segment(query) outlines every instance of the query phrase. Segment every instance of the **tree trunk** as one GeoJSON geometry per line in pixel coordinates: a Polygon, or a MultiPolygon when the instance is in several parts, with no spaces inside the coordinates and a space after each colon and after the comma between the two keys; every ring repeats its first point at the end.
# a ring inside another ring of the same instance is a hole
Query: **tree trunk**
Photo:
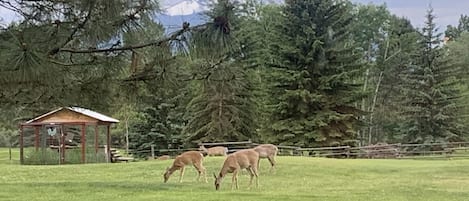
{"type": "Polygon", "coordinates": [[[126,153],[129,154],[129,131],[128,122],[129,118],[128,116],[125,120],[125,124],[126,132],[125,136],[126,144],[126,153]]]}
{"type": "Polygon", "coordinates": [[[370,144],[372,143],[372,139],[373,121],[373,117],[374,111],[376,104],[378,94],[380,85],[382,79],[383,73],[383,71],[381,71],[379,76],[378,81],[376,86],[374,95],[372,105],[370,109],[369,127],[368,135],[369,139],[368,140],[368,144],[370,144]]]}

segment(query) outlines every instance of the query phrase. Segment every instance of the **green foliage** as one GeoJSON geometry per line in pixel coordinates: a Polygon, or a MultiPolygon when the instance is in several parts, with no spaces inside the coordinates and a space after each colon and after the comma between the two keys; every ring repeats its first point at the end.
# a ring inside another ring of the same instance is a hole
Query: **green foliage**
{"type": "MultiPolygon", "coordinates": [[[[460,93],[460,97],[455,101],[458,109],[457,116],[462,122],[467,122],[469,115],[469,108],[466,100],[469,93],[469,85],[467,84],[468,76],[469,71],[468,71],[467,67],[469,64],[469,59],[466,55],[469,50],[469,33],[463,33],[460,37],[451,42],[447,44],[448,62],[454,68],[459,70],[455,78],[460,81],[457,87],[460,93]]],[[[462,136],[465,140],[469,140],[469,135],[465,134],[467,135],[462,136]]],[[[468,124],[464,124],[465,129],[468,124]]]]}
{"type": "Polygon", "coordinates": [[[257,108],[253,99],[253,95],[252,78],[246,68],[245,57],[246,52],[242,49],[245,36],[241,34],[242,27],[240,24],[242,20],[240,17],[235,15],[238,11],[239,4],[226,1],[220,1],[214,4],[212,10],[207,15],[213,18],[214,22],[210,24],[208,29],[201,33],[193,35],[194,40],[189,49],[192,60],[190,64],[191,74],[196,75],[190,87],[193,92],[191,101],[188,103],[186,117],[188,121],[184,131],[188,143],[207,141],[236,141],[256,138],[255,134],[256,122],[255,117],[257,108]],[[242,41],[240,45],[237,41],[242,41]]]}
{"type": "Polygon", "coordinates": [[[434,22],[434,16],[431,8],[427,14],[426,24],[421,33],[421,37],[419,45],[419,50],[413,64],[407,66],[406,78],[404,88],[406,97],[403,102],[405,120],[402,125],[401,132],[404,135],[403,142],[421,143],[436,142],[460,141],[464,135],[463,128],[458,113],[458,108],[456,104],[456,100],[460,95],[457,86],[459,81],[456,77],[459,71],[457,67],[448,62],[444,50],[439,46],[440,42],[434,22]]]}
{"type": "Polygon", "coordinates": [[[207,2],[206,23],[198,26],[184,24],[181,30],[166,35],[162,25],[154,21],[155,13],[160,12],[157,0],[121,1],[51,1],[18,1],[13,4],[0,0],[0,5],[15,10],[24,19],[0,30],[0,145],[16,145],[18,123],[61,106],[79,106],[111,114],[122,122],[116,126],[113,138],[122,146],[125,142],[126,134],[130,133],[131,147],[138,150],[148,150],[153,145],[157,148],[175,148],[182,145],[191,146],[200,141],[230,141],[247,140],[305,146],[329,146],[355,143],[452,141],[467,139],[464,131],[468,108],[464,100],[469,88],[464,82],[466,78],[468,17],[462,14],[458,27],[449,26],[445,33],[451,39],[446,48],[440,47],[439,35],[432,22],[433,18],[430,14],[423,32],[417,32],[408,20],[390,14],[385,5],[354,5],[348,1],[332,0],[289,0],[282,4],[265,4],[259,0],[237,1],[221,0],[207,2]]]}
{"type": "MultiPolygon", "coordinates": [[[[0,31],[0,54],[2,58],[0,62],[0,84],[4,90],[0,91],[0,108],[26,107],[22,114],[30,117],[50,110],[60,106],[78,106],[106,112],[111,104],[117,84],[116,78],[120,78],[125,56],[122,52],[108,53],[74,53],[76,49],[94,50],[98,48],[120,46],[124,43],[120,39],[123,34],[134,32],[146,26],[145,21],[158,10],[158,2],[146,0],[128,2],[124,1],[37,1],[31,2],[17,1],[13,4],[1,2],[1,4],[18,11],[18,14],[23,16],[23,20],[12,24],[0,31]]],[[[127,45],[132,45],[130,41],[125,41],[127,45]]]]}
{"type": "Polygon", "coordinates": [[[234,65],[225,65],[221,64],[216,71],[212,71],[210,78],[201,82],[195,96],[188,105],[188,113],[191,115],[184,132],[189,133],[187,140],[197,142],[230,141],[236,141],[252,139],[254,135],[253,129],[255,124],[254,117],[255,109],[252,101],[249,83],[244,83],[249,79],[239,67],[234,65]]]}
{"type": "Polygon", "coordinates": [[[453,40],[458,38],[462,35],[461,34],[469,32],[469,16],[465,15],[461,15],[459,21],[457,28],[451,25],[448,25],[445,31],[445,37],[448,37],[449,40],[453,40]]]}
{"type": "Polygon", "coordinates": [[[283,9],[284,17],[276,30],[277,37],[271,38],[272,43],[271,50],[275,58],[270,65],[272,70],[272,95],[276,98],[272,116],[272,129],[278,143],[305,146],[330,145],[338,145],[343,144],[350,140],[356,139],[356,128],[358,121],[359,110],[352,105],[361,97],[358,85],[353,83],[353,79],[360,71],[363,66],[361,59],[361,53],[355,46],[348,36],[349,26],[351,22],[350,5],[346,3],[340,3],[333,1],[288,1],[283,9]]]}
{"type": "Polygon", "coordinates": [[[376,106],[373,114],[375,121],[368,125],[370,129],[367,137],[372,143],[381,142],[402,142],[402,136],[397,131],[401,122],[405,121],[401,115],[403,109],[401,100],[406,99],[406,94],[403,93],[405,73],[408,65],[412,63],[417,54],[419,47],[417,43],[420,34],[412,26],[409,20],[395,16],[388,16],[389,25],[384,30],[384,33],[377,43],[378,49],[375,60],[372,61],[373,68],[370,72],[370,83],[373,90],[379,89],[373,93],[376,97],[376,106]],[[382,75],[380,85],[377,87],[378,75],[382,75]]]}
{"type": "Polygon", "coordinates": [[[137,152],[136,155],[141,157],[149,155],[149,151],[152,145],[157,149],[177,148],[181,144],[183,140],[180,134],[182,129],[182,119],[178,117],[178,112],[176,109],[176,105],[170,101],[166,101],[162,98],[155,98],[153,105],[142,111],[142,117],[140,122],[134,124],[129,137],[131,142],[130,144],[130,148],[137,152]],[[140,151],[148,151],[146,152],[139,152],[140,151]]]}

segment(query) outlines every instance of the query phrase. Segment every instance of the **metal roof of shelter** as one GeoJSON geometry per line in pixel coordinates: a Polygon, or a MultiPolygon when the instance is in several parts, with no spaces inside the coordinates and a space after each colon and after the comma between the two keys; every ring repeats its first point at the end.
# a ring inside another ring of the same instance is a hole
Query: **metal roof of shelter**
{"type": "Polygon", "coordinates": [[[34,118],[26,122],[26,124],[30,124],[38,122],[48,122],[52,123],[56,122],[60,123],[73,122],[81,121],[85,122],[92,121],[96,121],[108,123],[117,123],[120,121],[105,115],[88,109],[77,107],[62,107],[47,113],[34,118]],[[59,113],[69,113],[68,115],[62,115],[62,117],[59,116],[59,113]],[[78,115],[70,115],[70,111],[71,112],[78,115]]]}

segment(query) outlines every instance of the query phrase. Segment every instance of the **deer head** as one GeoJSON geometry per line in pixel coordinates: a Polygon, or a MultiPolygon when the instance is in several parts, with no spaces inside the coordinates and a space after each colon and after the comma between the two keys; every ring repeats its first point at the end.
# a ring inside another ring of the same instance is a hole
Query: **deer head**
{"type": "Polygon", "coordinates": [[[215,179],[214,186],[215,184],[215,189],[218,190],[219,190],[222,178],[220,175],[218,178],[214,172],[213,175],[215,179]]]}
{"type": "Polygon", "coordinates": [[[170,167],[168,167],[167,166],[166,171],[163,176],[164,178],[164,182],[165,184],[168,180],[172,172],[170,171],[170,167]]]}

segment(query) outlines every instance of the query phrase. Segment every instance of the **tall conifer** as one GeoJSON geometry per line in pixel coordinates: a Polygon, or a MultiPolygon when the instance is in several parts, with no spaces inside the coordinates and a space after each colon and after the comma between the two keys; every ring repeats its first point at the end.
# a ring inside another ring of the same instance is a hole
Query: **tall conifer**
{"type": "Polygon", "coordinates": [[[353,83],[353,79],[362,69],[362,55],[350,39],[348,31],[351,21],[350,4],[344,1],[328,0],[288,0],[283,10],[283,19],[277,29],[277,37],[273,39],[272,52],[275,59],[270,65],[272,69],[272,79],[273,85],[272,94],[275,99],[272,117],[273,124],[271,128],[279,143],[303,146],[334,145],[345,144],[352,140],[356,139],[356,129],[359,110],[354,105],[361,97],[358,83],[353,83]]]}

